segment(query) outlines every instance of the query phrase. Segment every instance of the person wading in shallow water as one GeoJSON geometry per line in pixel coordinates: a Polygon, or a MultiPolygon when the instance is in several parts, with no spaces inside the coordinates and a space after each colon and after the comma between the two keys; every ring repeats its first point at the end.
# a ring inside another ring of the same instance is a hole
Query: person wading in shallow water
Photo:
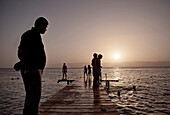
{"type": "Polygon", "coordinates": [[[14,69],[19,70],[21,70],[21,74],[23,79],[24,84],[26,93],[25,103],[23,111],[23,115],[38,115],[38,109],[41,96],[41,78],[46,62],[46,55],[44,50],[44,46],[42,42],[42,39],[40,34],[44,34],[46,32],[48,24],[48,22],[45,18],[41,17],[40,17],[35,21],[34,26],[31,30],[26,31],[21,37],[21,41],[19,46],[18,49],[18,56],[20,60],[21,61],[16,64],[15,63],[14,69]]]}

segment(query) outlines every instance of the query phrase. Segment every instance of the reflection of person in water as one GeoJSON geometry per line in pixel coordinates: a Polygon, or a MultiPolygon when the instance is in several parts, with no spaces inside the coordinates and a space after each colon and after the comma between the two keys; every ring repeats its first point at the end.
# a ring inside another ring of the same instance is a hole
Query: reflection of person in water
{"type": "Polygon", "coordinates": [[[95,88],[95,90],[93,87],[93,91],[94,101],[94,105],[100,105],[100,93],[99,88],[95,88]]]}
{"type": "Polygon", "coordinates": [[[63,74],[63,79],[68,79],[67,78],[67,67],[65,63],[64,62],[62,70],[63,74]],[[64,78],[64,77],[65,77],[66,78],[64,78]]]}

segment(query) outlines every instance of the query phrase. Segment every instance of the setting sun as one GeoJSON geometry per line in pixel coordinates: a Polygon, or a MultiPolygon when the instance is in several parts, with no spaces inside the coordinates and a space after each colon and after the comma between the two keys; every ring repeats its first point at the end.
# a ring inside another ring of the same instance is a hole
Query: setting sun
{"type": "Polygon", "coordinates": [[[120,57],[120,55],[116,53],[117,54],[113,54],[113,58],[116,60],[118,60],[120,57]]]}

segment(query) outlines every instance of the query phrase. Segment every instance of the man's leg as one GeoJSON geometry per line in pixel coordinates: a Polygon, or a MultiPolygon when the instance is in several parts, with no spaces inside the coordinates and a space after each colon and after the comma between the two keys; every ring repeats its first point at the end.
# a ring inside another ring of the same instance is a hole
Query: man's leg
{"type": "Polygon", "coordinates": [[[94,77],[93,82],[93,88],[96,88],[97,86],[97,70],[95,69],[93,69],[93,79],[94,77]]]}
{"type": "Polygon", "coordinates": [[[21,72],[23,79],[25,87],[26,95],[24,108],[23,113],[25,115],[38,115],[38,108],[40,100],[41,94],[41,82],[42,70],[38,69],[35,69],[31,70],[22,70],[21,72]]]}

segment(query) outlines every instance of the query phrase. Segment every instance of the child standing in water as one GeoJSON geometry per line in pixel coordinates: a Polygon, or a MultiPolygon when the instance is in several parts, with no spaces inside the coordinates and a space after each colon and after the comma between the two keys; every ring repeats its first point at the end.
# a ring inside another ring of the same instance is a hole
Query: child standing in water
{"type": "Polygon", "coordinates": [[[88,76],[91,76],[91,68],[89,64],[88,67],[88,76]]]}

